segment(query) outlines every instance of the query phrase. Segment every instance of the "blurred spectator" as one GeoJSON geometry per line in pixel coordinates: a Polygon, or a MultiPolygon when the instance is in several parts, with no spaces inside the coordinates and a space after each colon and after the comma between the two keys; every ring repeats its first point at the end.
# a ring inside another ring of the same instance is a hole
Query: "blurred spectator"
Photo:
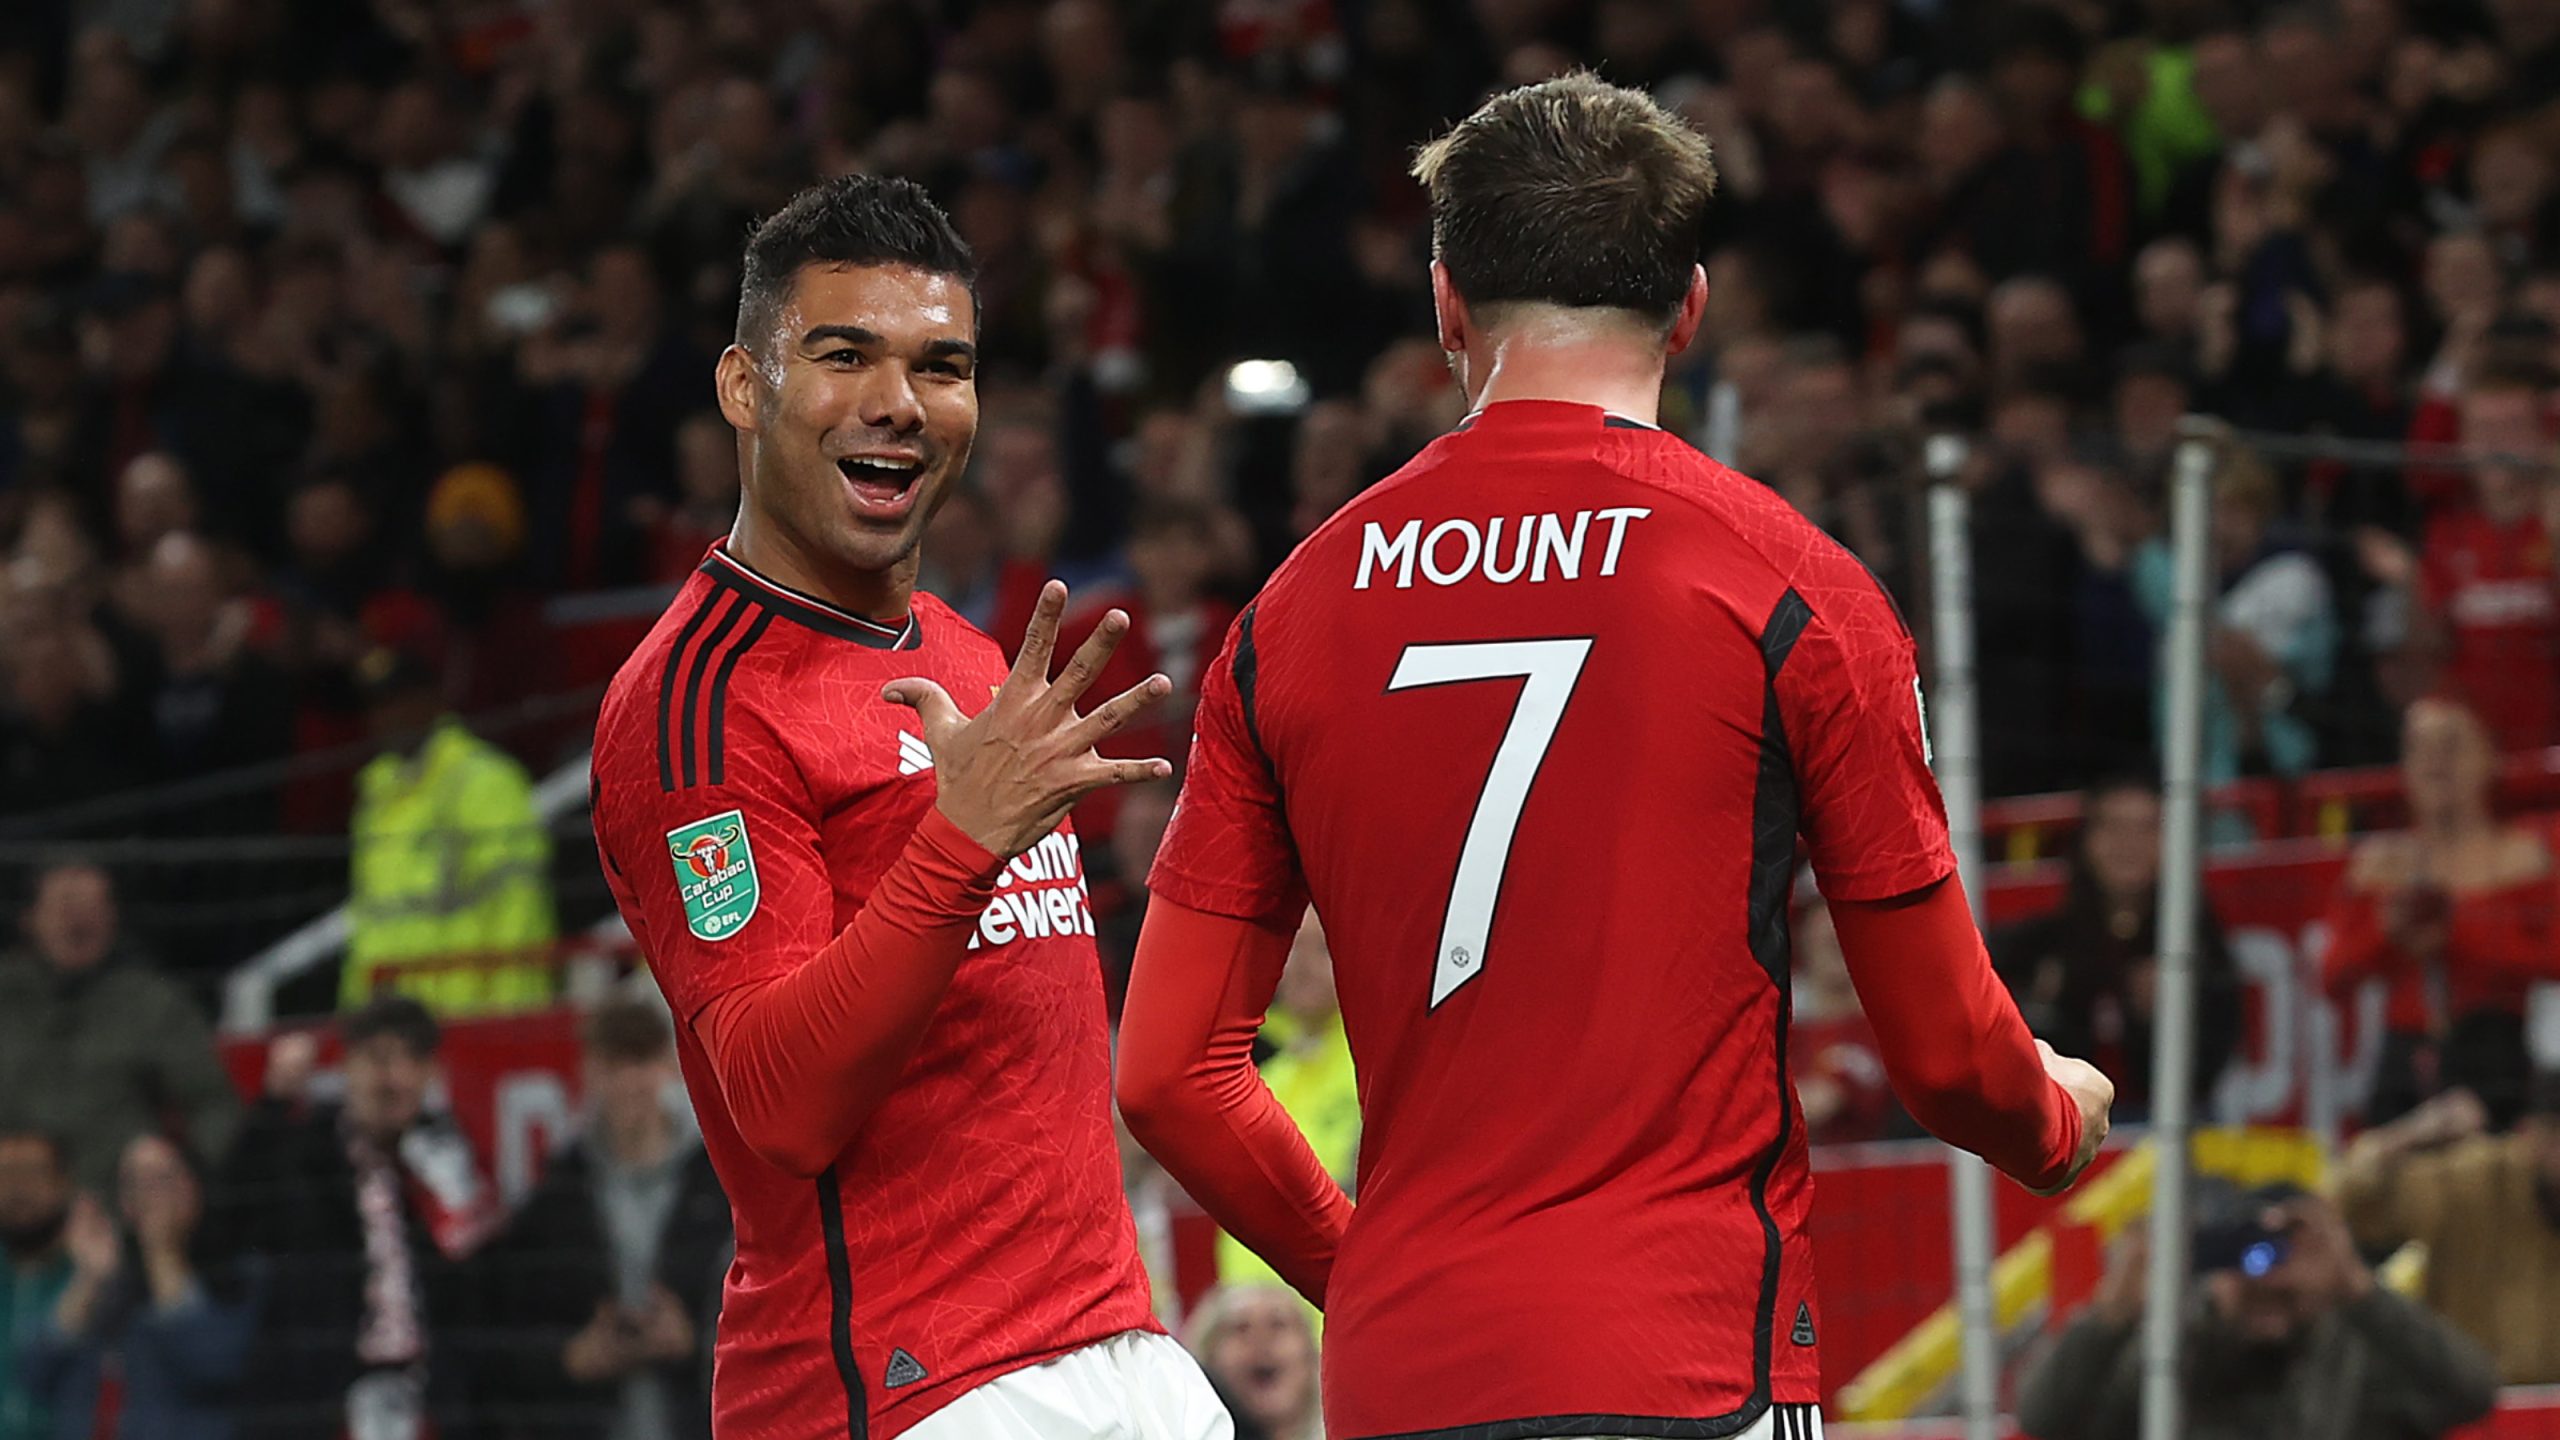
{"type": "Polygon", "coordinates": [[[485,1413],[497,1435],[515,1440],[666,1440],[709,1436],[710,1341],[731,1244],[729,1206],[685,1110],[670,1024],[662,1004],[653,999],[609,1001],[585,1019],[582,1041],[587,1117],[583,1133],[549,1156],[542,1183],[477,1259],[488,1309],[485,1413]]]}
{"type": "Polygon", "coordinates": [[[645,574],[647,537],[634,512],[633,501],[674,499],[675,426],[702,406],[709,367],[668,324],[662,284],[645,250],[621,244],[595,255],[575,299],[551,326],[527,339],[520,353],[519,382],[542,398],[533,482],[532,554],[546,567],[544,579],[561,588],[579,590],[639,581],[645,574]]]}
{"type": "MultiPolygon", "coordinates": [[[[2066,1054],[2086,1055],[2117,1083],[2117,1113],[2133,1124],[2148,1117],[2153,1091],[2153,1030],[2157,976],[2157,898],[2161,867],[2161,800],[2148,781],[2116,778],[2084,793],[2080,834],[2058,908],[1997,932],[1990,945],[1999,969],[2035,1034],[2066,1054]]],[[[2199,1108],[2208,1103],[2240,1037],[2239,979],[2221,930],[2208,906],[2199,917],[2194,1092],[2199,1108]]]]}
{"type": "MultiPolygon", "coordinates": [[[[2319,367],[2295,376],[2280,413],[2268,418],[2285,428],[2363,440],[2398,440],[2408,433],[2411,409],[2407,305],[2398,286],[2370,276],[2351,280],[2339,288],[2324,324],[2319,367]]],[[[2345,535],[2360,526],[2378,526],[2395,534],[2413,533],[2418,515],[2396,470],[2388,466],[2312,466],[2307,482],[2307,517],[2345,535]]]]}
{"type": "MultiPolygon", "coordinates": [[[[2317,763],[2316,734],[2298,711],[2299,698],[2326,690],[2331,681],[2337,641],[2337,621],[2326,576],[2310,557],[2278,538],[2273,529],[2281,510],[2276,481],[2264,464],[2245,451],[2227,455],[2215,480],[2211,537],[2220,588],[2207,641],[2209,680],[2204,706],[2204,780],[2210,785],[2256,774],[2299,775],[2317,763]]],[[[2165,642],[2171,603],[2172,557],[2166,538],[2155,538],[2135,556],[2133,578],[2136,592],[2165,642]]]]}
{"type": "MultiPolygon", "coordinates": [[[[2334,1202],[2281,1187],[2244,1193],[2217,1181],[2199,1188],[2193,1258],[2197,1279],[2183,1322],[2184,1435],[2196,1440],[2395,1440],[2441,1436],[2488,1413],[2496,1400],[2496,1373],[2488,1355],[2441,1318],[2379,1285],[2358,1254],[2334,1202]]],[[[2033,1440],[2104,1440],[2141,1434],[2141,1333],[2148,1251],[2129,1230],[2094,1300],[2027,1373],[2018,1397],[2018,1425],[2033,1440]]]]}
{"type": "Polygon", "coordinates": [[[428,1112],[427,1099],[438,1080],[436,1022],[416,1000],[388,995],[347,1016],[342,1023],[344,1102],[314,1102],[317,1037],[300,1031],[278,1039],[269,1050],[262,1098],[210,1188],[206,1252],[235,1264],[256,1306],[239,1433],[248,1440],[340,1440],[345,1436],[464,1434],[463,1337],[454,1329],[467,1312],[458,1262],[485,1233],[495,1204],[467,1141],[448,1117],[428,1112]]]}
{"type": "Polygon", "coordinates": [[[437,613],[433,632],[447,643],[445,694],[464,714],[476,714],[533,697],[558,684],[550,628],[539,596],[524,583],[522,557],[526,519],[522,495],[511,476],[492,464],[468,463],[447,469],[430,487],[426,508],[424,588],[437,613]]]}
{"type": "Polygon", "coordinates": [[[2461,398],[2462,449],[2471,461],[2470,504],[2439,515],[2428,528],[2417,576],[2417,592],[2443,652],[2447,687],[2480,714],[2500,751],[2532,750],[2560,741],[2560,570],[2555,568],[2545,516],[2552,488],[2545,473],[2551,458],[2547,388],[2538,377],[2508,371],[2483,374],[2472,381],[2461,398]]]}
{"type": "Polygon", "coordinates": [[[22,923],[23,943],[0,958],[0,1126],[29,1125],[63,1137],[71,1150],[65,1160],[81,1188],[100,1194],[113,1193],[120,1158],[130,1140],[175,1121],[197,1154],[220,1155],[241,1122],[238,1096],[219,1062],[209,1027],[180,987],[154,971],[124,944],[113,884],[103,867],[75,860],[53,863],[38,873],[22,923]]]}
{"type": "Polygon", "coordinates": [[[924,544],[917,585],[943,599],[973,624],[984,630],[996,622],[1004,564],[995,508],[985,493],[971,484],[956,485],[930,523],[924,544]]]}
{"type": "Polygon", "coordinates": [[[1292,452],[1290,532],[1293,539],[1304,539],[1374,478],[1368,473],[1369,425],[1361,407],[1348,400],[1327,400],[1311,405],[1299,418],[1292,452]]]}
{"type": "MultiPolygon", "coordinates": [[[[174,782],[283,757],[289,747],[290,723],[285,675],[248,646],[253,616],[247,603],[227,594],[213,548],[194,535],[174,532],[156,542],[142,570],[146,604],[138,616],[146,637],[130,687],[142,714],[156,780],[174,782]]],[[[197,824],[209,833],[254,834],[275,829],[276,813],[271,793],[253,793],[199,810],[197,824]]]]}
{"type": "Polygon", "coordinates": [[[1203,1298],[1186,1327],[1185,1343],[1228,1405],[1240,1440],[1251,1434],[1274,1440],[1324,1440],[1316,1337],[1308,1308],[1293,1291],[1275,1284],[1223,1286],[1203,1298]]]}
{"type": "Polygon", "coordinates": [[[2193,241],[2184,235],[2167,235],[2148,243],[2137,255],[2134,267],[2135,320],[2143,338],[2168,349],[2192,363],[2202,302],[2208,277],[2203,255],[2193,241]]]}
{"type": "Polygon", "coordinates": [[[0,1127],[0,1440],[51,1440],[53,1432],[45,1395],[31,1382],[25,1361],[41,1340],[45,1326],[73,1276],[73,1262],[62,1241],[74,1194],[62,1143],[46,1131],[0,1127]]]}
{"type": "Polygon", "coordinates": [[[2412,706],[2405,719],[2402,770],[2410,812],[2409,830],[2372,836],[2357,843],[2331,904],[2322,982],[2333,999],[2346,1004],[2368,980],[2386,987],[2385,1038],[2366,1117],[2385,1124],[2448,1088],[2465,1088],[2481,1098],[2501,1128],[2518,1113],[2527,1069],[2524,1017],[2527,994],[2535,980],[2556,977],[2553,852],[2548,827],[2501,821],[2490,808],[2496,757],[2480,719],[2454,701],[2426,700],[2412,706]]]}
{"type": "Polygon", "coordinates": [[[1116,1017],[1125,988],[1146,906],[1149,874],[1179,794],[1179,785],[1171,780],[1126,786],[1107,848],[1084,852],[1093,884],[1099,949],[1105,970],[1106,991],[1116,1017]]]}
{"type": "Polygon", "coordinates": [[[1866,1142],[1885,1138],[1899,1113],[1872,1029],[1848,973],[1828,906],[1816,897],[1803,907],[1791,928],[1794,956],[1789,1060],[1808,1141],[1817,1144],[1866,1142]]]}
{"type": "Polygon", "coordinates": [[[648,579],[660,584],[680,584],[701,564],[710,544],[729,535],[736,518],[740,496],[735,432],[716,411],[703,411],[688,416],[675,428],[677,496],[673,504],[643,497],[635,513],[650,533],[648,579]]]}
{"type": "Polygon", "coordinates": [[[0,776],[7,782],[0,809],[19,814],[44,812],[117,793],[141,782],[146,774],[119,699],[120,674],[113,651],[72,590],[21,558],[13,565],[0,594],[13,623],[0,637],[0,655],[7,661],[6,709],[0,709],[0,776]]]}
{"type": "Polygon", "coordinates": [[[2032,384],[2013,388],[1994,411],[1991,443],[1976,448],[1957,478],[1972,492],[1970,516],[1976,595],[1976,633],[1986,793],[2011,795],[2065,788],[2087,772],[2082,752],[2095,728],[2074,721],[2076,677],[2084,662],[2074,607],[2056,601],[2072,594],[2086,565],[2071,527],[2040,495],[2039,475],[2069,459],[2068,402],[2059,392],[2032,384]]]}
{"type": "MultiPolygon", "coordinates": [[[[1209,504],[1165,499],[1144,505],[1133,519],[1127,557],[1132,581],[1124,591],[1089,591],[1079,598],[1079,613],[1062,626],[1061,647],[1080,645],[1112,605],[1127,611],[1130,626],[1091,688],[1094,695],[1113,695],[1160,671],[1172,679],[1173,691],[1144,716],[1103,743],[1102,752],[1120,757],[1180,754],[1188,737],[1199,676],[1224,642],[1236,608],[1209,590],[1218,568],[1219,528],[1224,512],[1209,504]]],[[[1079,831],[1107,839],[1124,795],[1103,790],[1081,803],[1076,812],[1079,831]]]]}
{"type": "Polygon", "coordinates": [[[547,953],[556,935],[550,886],[550,839],[534,808],[530,781],[522,766],[445,711],[436,673],[422,654],[384,649],[368,656],[359,670],[374,739],[386,748],[360,774],[352,829],[348,948],[340,1003],[353,1009],[381,990],[411,995],[444,1016],[499,1014],[540,1008],[552,1002],[556,978],[547,953]]]}
{"type": "Polygon", "coordinates": [[[116,479],[114,518],[117,568],[111,587],[115,608],[138,621],[151,612],[149,566],[161,541],[172,535],[196,532],[200,522],[200,509],[189,473],[182,462],[168,453],[155,451],[136,457],[116,479]]]}
{"type": "Polygon", "coordinates": [[[2546,1071],[2536,1080],[2523,1122],[2511,1134],[2488,1134],[2489,1109],[2466,1090],[2449,1090],[2395,1122],[2369,1131],[2348,1150],[2341,1179],[2341,1204],[2359,1242],[2376,1251],[2414,1242],[2426,1246],[2424,1299],[2496,1357],[2505,1384],[2560,1384],[2560,1331],[2548,1318],[2560,1312],[2560,1071],[2546,1071]]]}
{"type": "Polygon", "coordinates": [[[421,77],[392,88],[377,114],[372,140],[383,189],[408,227],[441,247],[461,243],[483,216],[491,198],[494,174],[486,158],[468,153],[444,98],[433,81],[421,77]]]}
{"type": "MultiPolygon", "coordinates": [[[[1321,925],[1311,908],[1300,924],[1257,1045],[1270,1051],[1260,1061],[1261,1078],[1306,1138],[1316,1158],[1348,1193],[1355,1193],[1361,1122],[1358,1094],[1350,1050],[1339,1007],[1331,957],[1321,925]]],[[[1227,1285],[1281,1286],[1283,1282],[1261,1258],[1230,1235],[1220,1235],[1217,1275],[1227,1285]]]]}
{"type": "Polygon", "coordinates": [[[250,1337],[250,1314],[240,1296],[214,1294],[197,1241],[204,1200],[201,1178],[182,1149],[159,1135],[137,1135],[123,1150],[116,1189],[116,1217],[90,1195],[76,1200],[65,1235],[75,1272],[27,1362],[30,1379],[51,1401],[54,1440],[224,1440],[236,1433],[231,1415],[250,1337]]]}

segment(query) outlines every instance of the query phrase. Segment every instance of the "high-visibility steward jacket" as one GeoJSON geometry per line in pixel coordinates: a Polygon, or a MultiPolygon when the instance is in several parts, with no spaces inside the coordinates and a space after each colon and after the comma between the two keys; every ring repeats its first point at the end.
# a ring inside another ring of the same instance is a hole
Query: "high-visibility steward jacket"
{"type": "Polygon", "coordinates": [[[437,724],[416,754],[384,754],[360,771],[351,839],[350,929],[340,1003],[352,1009],[382,990],[408,994],[445,1018],[543,1009],[557,991],[547,952],[557,933],[549,877],[550,841],[534,810],[529,777],[517,762],[449,716],[437,724]]]}
{"type": "MultiPolygon", "coordinates": [[[[1262,1034],[1280,1047],[1259,1067],[1265,1083],[1306,1137],[1318,1160],[1348,1189],[1355,1178],[1361,1126],[1356,1079],[1344,1024],[1337,1011],[1311,1026],[1276,1011],[1267,1020],[1262,1034]]],[[[1221,1285],[1283,1285],[1276,1271],[1231,1235],[1220,1234],[1216,1270],[1221,1285]]]]}

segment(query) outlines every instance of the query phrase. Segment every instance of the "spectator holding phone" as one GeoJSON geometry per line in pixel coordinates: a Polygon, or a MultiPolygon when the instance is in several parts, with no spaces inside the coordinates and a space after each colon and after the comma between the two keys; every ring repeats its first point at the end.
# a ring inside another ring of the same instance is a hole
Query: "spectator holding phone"
{"type": "Polygon", "coordinates": [[[2490,809],[2497,752],[2476,714],[2450,700],[2430,699],[2412,704],[2404,719],[2402,768],[2410,813],[2410,829],[2366,838],[2354,850],[2328,916],[2331,939],[2323,965],[2325,989],[2343,1004],[2368,980],[2387,987],[2386,1038],[2367,1118],[2387,1124],[2447,1088],[2469,1088],[2485,1104],[2492,1127],[2504,1128],[2522,1108],[2526,1073],[2525,1003],[2533,982],[2554,975],[2552,851],[2547,827],[2501,821],[2490,809]]]}
{"type": "MultiPolygon", "coordinates": [[[[2182,1357],[2186,1435],[2191,1440],[2405,1440],[2441,1435],[2488,1414],[2496,1401],[2497,1378],[2491,1357],[2447,1321],[2380,1286],[2356,1250],[2336,1204],[2282,1185],[2244,1193],[2226,1183],[2209,1181],[2198,1190],[2193,1254],[2196,1282],[2189,1297],[2182,1357]]],[[[2097,1295],[2026,1375],[2018,1401],[2018,1425],[2032,1440],[2130,1440],[2139,1433],[2146,1253],[2138,1230],[2129,1233],[2097,1295]]]]}
{"type": "Polygon", "coordinates": [[[2341,1180],[2341,1202],[2356,1239],[2370,1249],[2392,1248],[2415,1240],[2428,1248],[2424,1298],[2495,1355],[2505,1384],[2560,1385],[2560,1201],[2560,1070],[2549,1070],[2535,1079],[2525,1119],[2509,1134],[2488,1133],[2488,1109],[2468,1091],[2451,1090],[2392,1124],[2365,1133],[2348,1151],[2341,1180]]]}

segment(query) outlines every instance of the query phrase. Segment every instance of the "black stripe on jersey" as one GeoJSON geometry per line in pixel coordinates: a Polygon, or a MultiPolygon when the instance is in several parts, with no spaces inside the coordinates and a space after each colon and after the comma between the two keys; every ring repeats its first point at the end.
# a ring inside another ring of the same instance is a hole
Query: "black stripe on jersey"
{"type": "Polygon", "coordinates": [[[1768,1186],[1788,1147],[1794,1122],[1788,1051],[1791,1016],[1791,964],[1788,905],[1800,818],[1800,800],[1777,687],[1780,672],[1813,615],[1808,604],[1791,588],[1779,598],[1760,636],[1764,668],[1764,712],[1754,796],[1751,864],[1747,893],[1746,933],[1751,949],[1776,991],[1773,1089],[1778,1101],[1778,1123],[1770,1144],[1753,1166],[1749,1195],[1764,1234],[1764,1266],[1753,1332],[1753,1402],[1766,1404],[1770,1391],[1783,1240],[1768,1199],[1768,1186]]]}
{"type": "Polygon", "coordinates": [[[848,1440],[867,1440],[867,1394],[852,1345],[852,1287],[849,1257],[843,1219],[842,1199],[836,1167],[831,1165],[816,1181],[824,1251],[830,1288],[830,1339],[835,1363],[846,1395],[848,1440]]]}
{"type": "Polygon", "coordinates": [[[662,676],[657,709],[659,772],[663,791],[672,791],[677,788],[676,755],[671,728],[672,708],[678,689],[679,668],[684,654],[716,605],[716,600],[707,600],[698,606],[681,629],[669,650],[662,676]]]}
{"type": "Polygon", "coordinates": [[[1778,703],[1776,683],[1780,671],[1811,618],[1810,606],[1791,588],[1782,594],[1764,628],[1761,640],[1764,664],[1764,718],[1755,801],[1752,861],[1749,882],[1749,942],[1753,955],[1783,990],[1791,974],[1788,904],[1793,878],[1798,815],[1791,758],[1778,703]]]}
{"type": "Polygon", "coordinates": [[[698,568],[716,584],[821,633],[870,648],[888,650],[909,650],[921,647],[921,621],[911,612],[903,627],[888,627],[838,609],[821,600],[751,571],[724,550],[714,550],[698,568]]]}
{"type": "Polygon", "coordinates": [[[701,782],[697,744],[698,722],[705,678],[713,654],[718,651],[744,617],[749,607],[744,600],[736,600],[731,603],[697,650],[690,666],[681,700],[683,710],[681,724],[681,779],[683,788],[690,788],[701,782]]]}
{"type": "Polygon", "coordinates": [[[767,609],[761,613],[723,657],[716,671],[709,698],[707,725],[707,783],[717,786],[725,780],[725,702],[731,676],[746,653],[756,645],[776,617],[776,612],[767,609]]]}
{"type": "Polygon", "coordinates": [[[1257,605],[1249,603],[1239,620],[1236,646],[1231,668],[1248,737],[1268,770],[1271,763],[1259,729],[1256,701],[1258,658],[1254,638],[1254,628],[1257,605]]]}

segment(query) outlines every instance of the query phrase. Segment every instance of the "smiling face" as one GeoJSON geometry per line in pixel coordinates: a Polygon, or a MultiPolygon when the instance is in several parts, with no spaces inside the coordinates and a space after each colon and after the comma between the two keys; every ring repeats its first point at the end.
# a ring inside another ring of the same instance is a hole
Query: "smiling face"
{"type": "Polygon", "coordinates": [[[768,335],[724,353],[717,374],[722,411],[744,438],[745,531],[751,530],[811,574],[798,578],[857,585],[869,576],[911,581],[923,532],[965,465],[977,426],[975,305],[965,280],[908,265],[802,265],[768,335]]]}

